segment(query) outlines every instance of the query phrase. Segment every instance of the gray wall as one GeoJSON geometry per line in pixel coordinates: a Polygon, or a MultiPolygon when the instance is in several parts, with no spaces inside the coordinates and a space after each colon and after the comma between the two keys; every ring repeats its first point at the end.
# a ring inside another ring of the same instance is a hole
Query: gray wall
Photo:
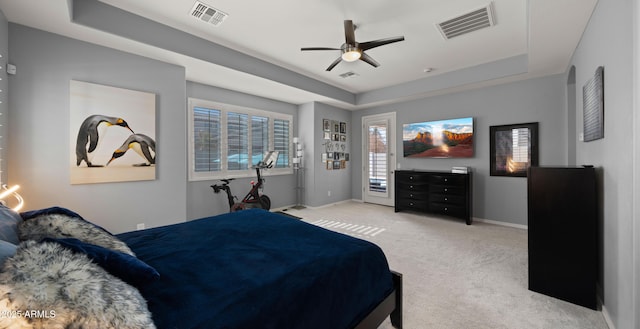
{"type": "MultiPolygon", "coordinates": [[[[566,165],[566,144],[565,91],[566,81],[563,75],[554,75],[545,77],[478,89],[452,94],[438,96],[354,112],[352,116],[352,137],[353,145],[362,145],[362,130],[360,124],[363,116],[396,111],[396,144],[398,165],[396,169],[417,169],[450,171],[452,166],[467,166],[473,169],[473,217],[523,225],[527,224],[526,178],[489,176],[490,164],[489,127],[495,125],[539,122],[539,155],[540,165],[566,165]],[[424,121],[474,116],[474,157],[453,159],[411,159],[402,157],[402,124],[424,121]]],[[[355,173],[351,178],[353,188],[353,198],[362,199],[361,187],[362,182],[361,175],[355,173]]],[[[357,152],[353,156],[352,168],[362,168],[361,155],[357,152]]]]}
{"type": "Polygon", "coordinates": [[[184,68],[18,25],[9,24],[10,49],[9,61],[17,66],[17,75],[9,77],[10,103],[9,125],[12,133],[9,142],[8,178],[11,183],[22,185],[21,192],[29,209],[58,205],[73,209],[88,219],[114,232],[133,231],[138,223],[144,223],[149,227],[184,221],[186,216],[186,149],[185,72],[184,68]],[[69,170],[70,139],[69,84],[72,79],[148,92],[156,93],[156,120],[158,149],[157,180],[151,181],[80,185],[70,185],[69,170]]]}
{"type": "Polygon", "coordinates": [[[634,171],[633,146],[633,134],[638,134],[638,127],[633,128],[633,94],[638,91],[633,89],[633,28],[633,6],[632,1],[600,0],[585,31],[581,41],[574,54],[571,64],[575,66],[577,91],[576,100],[577,111],[574,118],[578,133],[582,132],[582,93],[581,88],[594,73],[598,66],[604,66],[605,114],[604,139],[588,142],[576,142],[576,157],[578,163],[590,163],[601,168],[601,226],[601,232],[603,271],[604,309],[617,329],[640,328],[640,323],[634,321],[634,315],[640,319],[638,305],[633,305],[633,256],[634,240],[633,203],[638,201],[638,196],[633,197],[633,181],[640,179],[631,175],[634,171]]]}
{"type": "Polygon", "coordinates": [[[300,117],[299,124],[301,132],[301,138],[304,145],[305,181],[304,198],[305,204],[314,207],[351,199],[352,195],[351,177],[352,173],[352,161],[347,162],[346,169],[334,170],[326,170],[326,163],[322,161],[322,153],[327,152],[324,144],[322,123],[324,119],[347,123],[347,142],[342,144],[346,145],[344,152],[351,153],[352,128],[350,122],[351,112],[325,104],[316,102],[300,105],[300,117]]]}
{"type": "MultiPolygon", "coordinates": [[[[318,206],[350,199],[352,198],[352,186],[349,181],[353,171],[352,161],[347,162],[346,169],[334,170],[327,170],[322,160],[321,155],[325,151],[322,125],[323,119],[333,120],[347,123],[347,139],[345,152],[351,152],[352,148],[350,147],[353,135],[351,122],[351,112],[321,103],[314,103],[314,148],[315,152],[309,157],[315,163],[314,178],[315,183],[313,189],[309,191],[311,194],[307,200],[308,204],[312,206],[318,206]],[[329,191],[332,195],[327,195],[329,191]]],[[[337,151],[334,147],[333,151],[337,151]]]]}
{"type": "Polygon", "coordinates": [[[6,71],[6,67],[8,56],[8,21],[4,15],[0,10],[0,54],[3,56],[0,59],[0,102],[0,127],[0,145],[0,183],[12,183],[7,181],[7,143],[9,132],[9,128],[7,124],[8,120],[8,108],[9,103],[8,82],[6,71]]]}
{"type": "MultiPolygon", "coordinates": [[[[297,136],[298,107],[295,105],[225,89],[214,87],[193,82],[187,82],[187,95],[194,98],[230,104],[256,109],[288,114],[292,115],[294,124],[293,136],[297,136]]],[[[210,185],[219,181],[215,180],[206,180],[204,181],[195,181],[187,183],[187,219],[194,219],[229,212],[228,202],[224,194],[214,194],[210,185]]],[[[265,186],[263,193],[270,197],[272,204],[272,208],[284,207],[295,203],[295,177],[291,174],[270,176],[268,170],[265,173],[265,186]]],[[[249,191],[250,183],[256,177],[235,179],[230,185],[234,194],[241,198],[249,191]]],[[[187,159],[185,155],[184,162],[187,159]]]]}
{"type": "Polygon", "coordinates": [[[316,142],[318,139],[315,134],[318,133],[313,129],[316,127],[315,118],[315,103],[311,102],[299,106],[298,113],[299,113],[298,120],[299,137],[303,147],[303,171],[300,175],[304,177],[303,181],[302,204],[311,205],[311,203],[315,198],[315,172],[321,168],[320,160],[316,161],[313,156],[316,152],[316,142]]]}

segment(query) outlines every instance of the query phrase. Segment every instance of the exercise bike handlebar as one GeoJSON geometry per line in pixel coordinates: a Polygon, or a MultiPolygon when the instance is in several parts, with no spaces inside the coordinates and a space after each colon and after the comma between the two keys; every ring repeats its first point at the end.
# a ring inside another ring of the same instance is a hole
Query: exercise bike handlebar
{"type": "Polygon", "coordinates": [[[254,167],[254,168],[259,169],[268,169],[273,167],[273,161],[271,161],[268,163],[266,163],[262,161],[259,161],[254,167]]]}

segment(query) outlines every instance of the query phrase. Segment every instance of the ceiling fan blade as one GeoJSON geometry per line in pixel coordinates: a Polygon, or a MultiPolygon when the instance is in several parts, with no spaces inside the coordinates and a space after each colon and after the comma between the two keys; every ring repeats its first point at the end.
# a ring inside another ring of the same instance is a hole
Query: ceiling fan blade
{"type": "Polygon", "coordinates": [[[350,45],[354,45],[356,44],[355,35],[355,29],[352,20],[345,20],[344,23],[345,36],[345,40],[346,44],[350,45]]]}
{"type": "Polygon", "coordinates": [[[306,48],[301,48],[301,51],[308,51],[325,50],[341,50],[340,48],[336,48],[320,47],[304,47],[306,48]]]}
{"type": "Polygon", "coordinates": [[[384,45],[401,41],[405,40],[403,36],[399,36],[401,37],[394,37],[382,39],[361,43],[359,44],[359,48],[363,50],[363,51],[366,50],[384,45]]]}
{"type": "Polygon", "coordinates": [[[361,60],[375,67],[378,67],[380,64],[371,57],[365,53],[363,52],[361,55],[360,60],[361,60]]]}
{"type": "Polygon", "coordinates": [[[325,70],[327,71],[331,71],[336,65],[342,61],[342,59],[343,58],[339,57],[325,70]]]}

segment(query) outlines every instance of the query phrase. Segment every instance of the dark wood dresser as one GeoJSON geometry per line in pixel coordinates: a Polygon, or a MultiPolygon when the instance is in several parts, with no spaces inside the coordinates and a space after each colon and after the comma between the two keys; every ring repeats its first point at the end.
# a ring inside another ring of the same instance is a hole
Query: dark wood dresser
{"type": "Polygon", "coordinates": [[[471,225],[472,219],[471,182],[471,173],[462,174],[446,172],[430,171],[404,170],[397,170],[395,173],[395,211],[410,210],[428,213],[446,215],[466,220],[467,225],[471,225]]]}
{"type": "Polygon", "coordinates": [[[598,234],[597,218],[598,214],[597,182],[594,168],[559,168],[531,167],[528,172],[528,255],[529,289],[550,296],[593,309],[597,309],[598,234]]]}

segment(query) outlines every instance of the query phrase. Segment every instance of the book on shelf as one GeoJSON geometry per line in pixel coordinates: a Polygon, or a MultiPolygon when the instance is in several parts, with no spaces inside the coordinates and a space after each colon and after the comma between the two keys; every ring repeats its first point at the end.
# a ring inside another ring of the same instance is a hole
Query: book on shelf
{"type": "Polygon", "coordinates": [[[465,174],[469,172],[469,168],[467,167],[452,167],[452,173],[458,173],[465,174]]]}

